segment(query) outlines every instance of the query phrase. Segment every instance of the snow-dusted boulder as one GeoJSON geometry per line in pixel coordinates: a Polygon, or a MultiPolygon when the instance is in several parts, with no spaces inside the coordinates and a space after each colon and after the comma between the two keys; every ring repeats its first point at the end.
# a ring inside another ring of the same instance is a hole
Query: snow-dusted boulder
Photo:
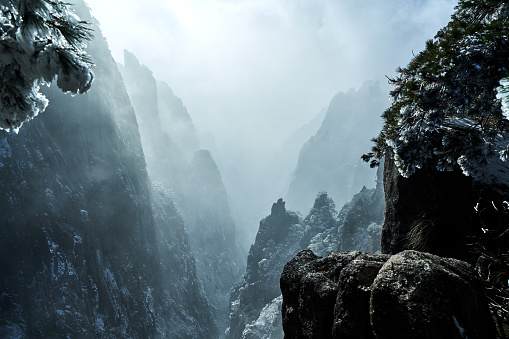
{"type": "Polygon", "coordinates": [[[318,257],[308,250],[304,250],[286,264],[281,278],[283,326],[286,338],[299,339],[308,338],[333,339],[346,338],[356,339],[451,338],[495,338],[496,334],[483,287],[474,269],[470,264],[456,259],[439,257],[428,253],[413,251],[405,251],[393,256],[366,254],[355,252],[332,253],[326,257],[318,257]]]}

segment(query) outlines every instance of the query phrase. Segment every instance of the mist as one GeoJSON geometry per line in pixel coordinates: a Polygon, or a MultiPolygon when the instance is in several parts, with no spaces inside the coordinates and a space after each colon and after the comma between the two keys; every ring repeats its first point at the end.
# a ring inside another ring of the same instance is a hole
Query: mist
{"type": "Polygon", "coordinates": [[[75,96],[64,95],[56,86],[41,87],[49,102],[47,110],[15,133],[0,131],[0,206],[7,206],[0,215],[1,291],[2,315],[10,325],[0,327],[0,337],[47,336],[56,333],[61,336],[204,338],[283,338],[280,278],[284,267],[301,249],[309,249],[318,255],[356,250],[367,253],[380,253],[385,206],[381,167],[373,170],[360,157],[369,150],[381,127],[381,114],[390,104],[388,78],[394,77],[397,66],[405,66],[450,19],[455,0],[207,0],[169,0],[126,1],[72,0],[77,15],[90,24],[95,36],[83,46],[94,62],[95,80],[89,92],[75,96]]]}
{"type": "Polygon", "coordinates": [[[194,0],[159,1],[153,0],[142,2],[113,0],[108,2],[89,0],[88,3],[102,30],[117,61],[122,62],[124,49],[131,51],[154,72],[156,78],[167,82],[187,107],[199,132],[212,132],[218,149],[223,154],[249,153],[250,157],[265,156],[281,145],[297,128],[311,120],[331,99],[337,92],[359,87],[366,80],[378,80],[386,85],[385,76],[393,76],[396,67],[406,65],[412,56],[423,48],[426,40],[432,38],[438,29],[446,24],[452,12],[455,1],[449,0],[412,1],[400,0],[384,1],[368,0],[328,1],[246,0],[242,1],[194,0]]]}
{"type": "MultiPolygon", "coordinates": [[[[408,63],[412,56],[423,48],[426,40],[431,39],[448,22],[456,1],[448,0],[411,1],[395,0],[382,2],[374,0],[349,1],[225,0],[147,1],[142,4],[134,1],[108,1],[88,0],[92,15],[96,17],[116,61],[123,64],[124,49],[129,50],[154,73],[154,77],[167,83],[187,108],[199,135],[201,148],[210,150],[221,171],[235,218],[245,236],[246,247],[252,243],[260,218],[266,215],[272,202],[286,196],[300,148],[316,130],[301,133],[305,137],[289,148],[288,141],[297,130],[311,121],[322,111],[326,110],[335,94],[354,88],[359,89],[366,80],[378,81],[389,102],[387,78],[395,75],[395,69],[408,63]]],[[[365,127],[375,135],[380,125],[380,116],[385,107],[379,107],[365,127]]],[[[363,152],[369,152],[369,146],[363,152]]]]}

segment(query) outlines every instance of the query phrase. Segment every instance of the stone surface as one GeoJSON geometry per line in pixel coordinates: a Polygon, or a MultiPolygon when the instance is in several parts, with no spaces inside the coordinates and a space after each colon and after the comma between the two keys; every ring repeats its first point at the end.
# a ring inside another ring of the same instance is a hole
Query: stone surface
{"type": "Polygon", "coordinates": [[[157,82],[152,73],[146,66],[140,64],[134,55],[125,50],[124,57],[124,66],[119,66],[139,124],[140,136],[150,179],[159,183],[174,192],[172,196],[184,220],[184,225],[189,235],[193,254],[196,259],[197,274],[209,301],[213,306],[216,324],[223,331],[227,326],[229,311],[229,292],[244,270],[243,254],[238,246],[237,229],[231,215],[226,191],[217,164],[208,150],[198,150],[199,144],[192,120],[181,100],[173,94],[170,87],[162,82],[157,82]]]}
{"type": "Polygon", "coordinates": [[[475,213],[476,198],[472,189],[472,178],[464,176],[457,167],[454,172],[439,172],[428,167],[418,170],[410,178],[405,178],[400,175],[392,159],[386,159],[384,169],[385,212],[382,233],[382,253],[395,254],[403,250],[412,249],[423,251],[446,257],[452,257],[473,262],[467,246],[472,236],[477,236],[482,230],[475,213]]]}
{"type": "Polygon", "coordinates": [[[282,314],[283,320],[283,327],[286,339],[307,338],[331,338],[333,321],[334,306],[336,302],[338,279],[342,269],[358,256],[360,252],[331,253],[328,257],[320,258],[308,249],[298,253],[284,268],[280,283],[283,296],[282,314]]]}
{"type": "Polygon", "coordinates": [[[472,266],[465,262],[450,258],[443,258],[427,253],[412,251],[404,251],[390,258],[379,272],[371,288],[370,312],[373,330],[377,338],[382,339],[412,338],[416,339],[423,338],[495,338],[495,329],[488,307],[484,291],[472,266]]]}
{"type": "Polygon", "coordinates": [[[451,258],[445,258],[418,251],[405,251],[393,256],[385,255],[362,254],[358,252],[331,253],[328,257],[322,258],[305,249],[286,264],[281,279],[283,328],[287,339],[316,338],[363,338],[392,339],[397,338],[495,338],[495,330],[483,288],[473,267],[466,262],[451,258]]]}
{"type": "Polygon", "coordinates": [[[375,255],[366,253],[360,255],[349,263],[342,271],[339,277],[338,290],[337,298],[334,310],[334,321],[332,329],[332,338],[353,339],[374,338],[370,323],[369,308],[369,304],[371,293],[371,286],[379,271],[382,266],[390,257],[389,255],[375,255]]]}

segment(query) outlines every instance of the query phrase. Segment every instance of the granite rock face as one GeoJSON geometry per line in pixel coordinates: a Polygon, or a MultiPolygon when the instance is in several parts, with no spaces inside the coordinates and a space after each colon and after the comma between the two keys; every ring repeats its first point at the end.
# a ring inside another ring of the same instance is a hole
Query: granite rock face
{"type": "MultiPolygon", "coordinates": [[[[194,259],[191,253],[189,238],[168,192],[153,186],[148,176],[135,114],[119,72],[98,26],[94,26],[95,39],[89,43],[88,50],[95,63],[96,80],[88,93],[73,97],[63,94],[55,88],[44,89],[51,103],[40,117],[25,124],[18,134],[0,132],[0,338],[74,338],[85,337],[118,338],[209,338],[217,333],[209,305],[199,288],[194,259]]],[[[75,7],[83,20],[92,20],[84,2],[79,1],[75,7]]]]}
{"type": "Polygon", "coordinates": [[[189,235],[193,255],[196,259],[197,274],[208,299],[213,306],[216,323],[222,330],[226,328],[229,314],[228,295],[231,288],[241,275],[244,269],[243,256],[238,243],[236,226],[231,216],[227,194],[217,165],[208,150],[201,150],[192,119],[182,102],[165,83],[156,81],[151,71],[139,62],[133,54],[124,51],[124,65],[119,65],[129,96],[132,102],[139,125],[140,135],[147,163],[147,169],[150,179],[159,183],[173,192],[172,196],[184,221],[184,226],[189,235]]]}
{"type": "Polygon", "coordinates": [[[330,338],[334,319],[334,308],[338,291],[338,283],[341,272],[350,262],[360,255],[360,252],[332,253],[327,257],[317,257],[311,250],[305,250],[300,252],[289,262],[285,266],[281,276],[280,285],[283,297],[282,314],[285,338],[330,338]]]}
{"type": "Polygon", "coordinates": [[[380,269],[390,256],[388,255],[376,255],[365,253],[359,255],[344,268],[339,276],[338,291],[334,309],[334,321],[332,329],[332,338],[349,338],[354,339],[373,338],[373,332],[371,329],[369,307],[370,306],[371,286],[380,269]]]}
{"type": "Polygon", "coordinates": [[[280,296],[279,280],[285,264],[304,247],[319,255],[327,255],[332,252],[357,248],[367,251],[379,251],[381,225],[383,214],[383,191],[380,183],[376,189],[363,189],[347,204],[338,212],[332,199],[324,192],[318,194],[308,215],[303,219],[293,212],[286,210],[285,202],[281,199],[273,205],[271,215],[261,221],[259,231],[248,258],[246,273],[231,291],[230,322],[228,332],[228,338],[249,338],[254,337],[266,339],[283,338],[281,324],[270,320],[276,317],[281,319],[281,302],[277,299],[270,299],[280,296]]]}
{"type": "Polygon", "coordinates": [[[302,220],[296,213],[286,210],[284,201],[280,198],[272,207],[270,215],[261,221],[258,233],[255,242],[251,248],[248,256],[246,272],[242,278],[232,289],[230,296],[230,314],[229,327],[227,331],[227,338],[235,339],[244,337],[245,332],[259,318],[263,309],[281,294],[278,283],[284,264],[300,250],[300,242],[304,235],[302,220]]]}
{"type": "Polygon", "coordinates": [[[400,175],[393,160],[389,158],[385,162],[384,175],[385,207],[384,224],[382,230],[382,253],[394,254],[406,249],[412,249],[429,252],[440,256],[453,257],[463,260],[472,261],[467,245],[473,236],[478,236],[481,231],[481,227],[474,208],[477,202],[477,197],[472,187],[473,179],[462,174],[459,168],[451,172],[440,172],[433,169],[428,166],[418,170],[410,178],[405,178],[400,175]]]}
{"type": "Polygon", "coordinates": [[[405,251],[393,256],[385,255],[362,254],[358,252],[331,253],[327,258],[318,257],[308,250],[304,250],[286,264],[281,278],[283,325],[286,338],[377,338],[381,339],[400,338],[495,338],[495,330],[488,307],[483,287],[471,265],[456,259],[439,257],[428,253],[413,251],[405,251]]]}
{"type": "Polygon", "coordinates": [[[509,165],[497,158],[493,158],[475,177],[466,177],[457,166],[452,172],[440,172],[427,165],[408,178],[400,176],[393,159],[386,159],[384,169],[385,212],[381,240],[382,253],[394,254],[407,249],[423,251],[446,257],[453,257],[474,264],[479,254],[472,254],[472,248],[467,244],[481,243],[485,250],[505,253],[509,248],[509,233],[505,232],[509,218],[509,183],[509,165]]]}
{"type": "Polygon", "coordinates": [[[367,81],[356,91],[352,89],[346,92],[341,92],[335,95],[328,106],[326,114],[321,126],[314,136],[305,143],[300,152],[297,165],[291,178],[286,197],[289,209],[305,213],[313,203],[313,198],[318,192],[326,191],[339,207],[351,200],[353,196],[365,186],[369,189],[375,186],[375,171],[369,168],[359,157],[370,147],[371,136],[376,134],[379,129],[375,112],[383,112],[387,105],[386,96],[376,82],[367,81]]]}
{"type": "Polygon", "coordinates": [[[405,251],[391,257],[379,272],[371,287],[370,313],[373,330],[378,338],[414,338],[418,339],[431,338],[496,338],[496,333],[483,288],[473,267],[467,263],[456,259],[439,257],[428,253],[413,251],[405,251]]]}

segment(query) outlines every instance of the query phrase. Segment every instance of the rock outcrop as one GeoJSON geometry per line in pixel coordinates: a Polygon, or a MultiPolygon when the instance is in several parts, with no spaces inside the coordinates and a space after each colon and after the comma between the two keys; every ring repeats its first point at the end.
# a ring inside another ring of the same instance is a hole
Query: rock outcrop
{"type": "Polygon", "coordinates": [[[465,176],[457,166],[452,172],[441,172],[429,166],[417,170],[409,179],[400,175],[393,160],[389,158],[385,161],[384,172],[384,187],[386,203],[381,243],[382,253],[394,254],[406,249],[413,249],[427,252],[446,257],[452,257],[474,263],[479,255],[471,244],[481,244],[486,251],[507,252],[509,235],[505,232],[509,218],[507,201],[509,201],[509,165],[496,157],[474,177],[465,176]]]}
{"type": "Polygon", "coordinates": [[[336,94],[329,104],[324,120],[318,132],[305,143],[300,152],[298,162],[291,179],[286,197],[290,209],[305,213],[313,202],[313,198],[318,192],[326,191],[339,207],[351,200],[354,195],[364,186],[368,188],[375,188],[375,171],[369,168],[360,158],[366,149],[370,148],[370,138],[377,133],[379,126],[377,122],[377,112],[382,112],[387,106],[386,96],[381,90],[378,83],[366,81],[358,91],[352,90],[336,94]]]}
{"type": "Polygon", "coordinates": [[[471,264],[455,259],[439,257],[428,253],[413,251],[405,251],[392,256],[384,255],[362,254],[358,252],[331,253],[328,257],[318,257],[308,250],[302,251],[285,266],[281,279],[283,326],[286,338],[298,339],[303,338],[382,338],[495,338],[495,330],[483,288],[471,264]]]}
{"type": "Polygon", "coordinates": [[[340,274],[338,284],[338,294],[335,302],[334,311],[334,320],[332,330],[333,338],[349,338],[356,339],[373,337],[373,333],[371,329],[369,311],[371,292],[371,286],[380,269],[388,259],[389,255],[360,254],[353,260],[344,267],[340,274]]]}
{"type": "Polygon", "coordinates": [[[364,187],[352,199],[340,209],[338,213],[335,213],[332,200],[327,195],[319,194],[311,211],[303,222],[308,225],[313,225],[317,220],[321,223],[320,219],[329,214],[331,217],[325,218],[325,220],[334,219],[337,225],[335,227],[331,226],[321,230],[317,233],[308,242],[302,242],[301,249],[308,248],[318,255],[326,255],[333,251],[348,251],[357,250],[365,252],[375,253],[380,251],[380,238],[383,220],[384,210],[384,194],[382,184],[382,173],[379,168],[377,184],[375,189],[368,189],[364,187]],[[323,213],[327,211],[333,211],[328,213],[323,213]]]}
{"type": "Polygon", "coordinates": [[[480,282],[473,267],[465,262],[450,258],[444,258],[426,253],[414,251],[405,251],[391,257],[378,273],[371,287],[370,313],[373,330],[378,338],[417,338],[495,338],[494,326],[484,293],[484,287],[480,282]]]}
{"type": "Polygon", "coordinates": [[[380,248],[371,245],[379,241],[381,224],[383,214],[383,192],[376,189],[364,189],[351,200],[338,214],[334,202],[324,191],[316,197],[314,204],[306,218],[302,219],[295,213],[285,209],[285,202],[281,199],[273,205],[270,216],[261,221],[258,234],[249,254],[245,276],[233,288],[231,294],[230,326],[228,332],[228,338],[260,338],[267,339],[283,338],[280,323],[274,322],[274,318],[280,319],[280,311],[281,307],[279,281],[284,265],[303,248],[308,248],[320,255],[326,255],[343,247],[348,248],[358,247],[364,250],[376,250],[380,248]]]}
{"type": "Polygon", "coordinates": [[[360,254],[359,252],[332,253],[326,257],[317,257],[311,250],[304,250],[286,264],[281,277],[280,286],[283,297],[282,311],[283,327],[285,334],[285,338],[330,338],[334,319],[334,307],[337,296],[337,288],[339,276],[343,268],[360,254]]]}
{"type": "Polygon", "coordinates": [[[469,260],[470,256],[467,245],[472,237],[478,235],[481,230],[481,226],[475,214],[476,197],[472,188],[473,179],[462,174],[458,166],[453,172],[440,172],[428,167],[417,170],[413,175],[407,178],[400,175],[393,160],[389,158],[385,160],[384,177],[384,187],[386,203],[384,225],[382,231],[382,253],[394,254],[406,249],[412,249],[424,251],[447,257],[453,257],[463,260],[469,260]]]}
{"type": "Polygon", "coordinates": [[[144,152],[147,160],[147,168],[150,178],[173,191],[173,198],[184,220],[184,225],[190,237],[192,251],[196,259],[197,273],[210,303],[214,306],[216,322],[221,329],[226,329],[229,314],[228,297],[231,288],[241,275],[245,267],[238,244],[236,227],[231,215],[226,191],[218,168],[209,151],[199,149],[199,144],[192,120],[181,100],[175,96],[167,84],[156,81],[151,71],[145,66],[140,64],[134,55],[125,50],[124,55],[124,65],[119,66],[137,117],[140,122],[140,134],[144,152]]]}
{"type": "Polygon", "coordinates": [[[255,242],[251,248],[248,256],[246,272],[242,278],[233,288],[230,295],[230,316],[229,327],[227,331],[227,338],[234,339],[243,338],[245,330],[250,326],[251,331],[263,308],[269,304],[281,294],[278,283],[284,264],[294,256],[300,249],[300,243],[304,233],[301,219],[296,213],[286,210],[284,201],[280,198],[272,207],[270,215],[261,221],[258,233],[255,242]]]}

